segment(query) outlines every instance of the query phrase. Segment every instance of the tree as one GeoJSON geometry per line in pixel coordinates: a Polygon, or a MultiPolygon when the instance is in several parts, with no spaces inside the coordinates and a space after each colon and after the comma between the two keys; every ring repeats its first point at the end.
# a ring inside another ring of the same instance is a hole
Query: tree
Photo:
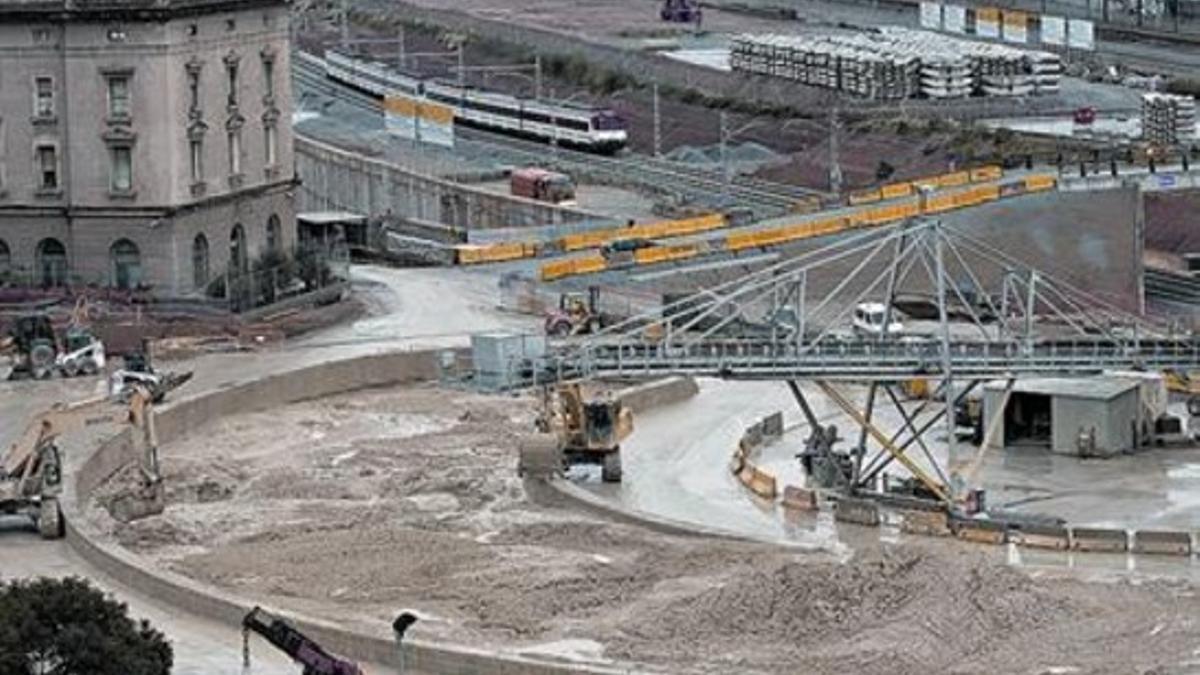
{"type": "Polygon", "coordinates": [[[41,578],[27,581],[11,581],[0,585],[0,675],[169,675],[173,662],[173,650],[166,638],[146,620],[135,621],[129,617],[127,605],[110,598],[83,578],[71,577],[62,579],[41,578]]]}

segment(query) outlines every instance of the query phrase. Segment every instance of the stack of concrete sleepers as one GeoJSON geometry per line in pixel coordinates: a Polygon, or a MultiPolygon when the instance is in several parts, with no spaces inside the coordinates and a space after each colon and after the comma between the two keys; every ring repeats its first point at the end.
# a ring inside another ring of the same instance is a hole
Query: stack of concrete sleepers
{"type": "Polygon", "coordinates": [[[1023,96],[1041,93],[1048,94],[1057,93],[1062,70],[1060,57],[1051,53],[1025,50],[992,43],[965,40],[930,32],[890,26],[879,29],[882,33],[895,40],[921,44],[924,52],[933,55],[925,58],[965,60],[969,65],[974,93],[989,96],[1023,96]]]}
{"type": "Polygon", "coordinates": [[[1157,145],[1169,146],[1193,140],[1196,136],[1196,108],[1195,99],[1189,96],[1184,96],[1151,92],[1143,95],[1142,104],[1142,129],[1143,139],[1157,145]]]}
{"type": "Polygon", "coordinates": [[[1060,85],[1063,69],[1061,58],[1057,55],[1047,52],[1035,51],[1028,52],[1026,57],[1035,80],[1035,93],[1042,95],[1048,95],[1057,94],[1060,90],[1060,85]]]}
{"type": "Polygon", "coordinates": [[[921,94],[929,98],[965,98],[972,94],[975,84],[975,80],[969,63],[965,59],[949,58],[929,59],[923,61],[921,69],[921,94]]]}
{"type": "Polygon", "coordinates": [[[916,53],[907,53],[891,48],[891,44],[877,35],[851,34],[847,35],[742,35],[735,38],[731,48],[731,66],[736,70],[780,77],[810,85],[840,90],[871,99],[896,99],[915,96],[919,82],[920,61],[916,53]]]}
{"type": "Polygon", "coordinates": [[[1017,96],[1058,92],[1061,64],[1056,55],[958,39],[930,32],[896,27],[884,27],[875,32],[802,34],[798,35],[740,35],[734,38],[731,49],[731,64],[734,70],[784,78],[809,85],[835,89],[872,99],[895,99],[919,96],[934,98],[959,98],[972,95],[1017,96]]]}

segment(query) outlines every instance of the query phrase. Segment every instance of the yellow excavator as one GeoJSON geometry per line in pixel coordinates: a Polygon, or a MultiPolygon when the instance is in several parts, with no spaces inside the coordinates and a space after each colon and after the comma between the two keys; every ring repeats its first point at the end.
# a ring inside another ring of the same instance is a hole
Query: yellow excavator
{"type": "Polygon", "coordinates": [[[632,433],[633,427],[632,411],[615,398],[605,396],[589,399],[585,398],[579,381],[544,387],[541,412],[536,424],[541,432],[556,434],[565,466],[584,464],[598,464],[602,467],[601,474],[603,482],[620,482],[622,477],[620,443],[632,433]]]}
{"type": "MultiPolygon", "coordinates": [[[[17,439],[0,457],[0,514],[28,515],[44,538],[53,539],[63,536],[64,528],[58,500],[63,482],[63,457],[56,441],[61,436],[93,425],[109,423],[129,424],[132,429],[133,451],[139,455],[140,485],[135,495],[123,495],[123,511],[130,519],[162,512],[161,479],[159,468],[153,406],[166,392],[141,384],[134,384],[122,391],[119,396],[105,396],[65,405],[57,405],[35,416],[17,439]]],[[[172,388],[190,379],[190,373],[185,376],[171,379],[172,388]]]]}

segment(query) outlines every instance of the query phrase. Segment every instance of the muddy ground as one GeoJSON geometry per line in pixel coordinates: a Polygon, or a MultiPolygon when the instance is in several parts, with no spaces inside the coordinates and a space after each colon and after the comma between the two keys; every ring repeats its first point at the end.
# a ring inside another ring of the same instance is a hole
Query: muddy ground
{"type": "Polygon", "coordinates": [[[856,552],[849,560],[756,544],[667,536],[530,503],[515,472],[515,441],[532,423],[531,400],[488,396],[425,387],[361,392],[213,422],[163,450],[168,507],[164,514],[118,529],[96,503],[90,516],[121,543],[157,565],[263,602],[378,631],[401,608],[415,608],[426,618],[413,629],[422,638],[688,673],[1181,672],[1200,667],[1197,589],[1181,582],[1145,580],[1090,583],[1075,579],[1037,578],[986,559],[979,548],[937,539],[856,552]]]}

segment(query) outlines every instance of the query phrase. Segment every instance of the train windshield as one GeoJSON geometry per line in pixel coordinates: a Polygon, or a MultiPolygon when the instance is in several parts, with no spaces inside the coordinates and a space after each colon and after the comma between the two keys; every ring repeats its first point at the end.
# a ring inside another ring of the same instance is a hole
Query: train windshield
{"type": "Polygon", "coordinates": [[[611,112],[605,111],[593,115],[592,120],[593,129],[600,131],[616,131],[626,129],[625,121],[619,116],[611,112]]]}

